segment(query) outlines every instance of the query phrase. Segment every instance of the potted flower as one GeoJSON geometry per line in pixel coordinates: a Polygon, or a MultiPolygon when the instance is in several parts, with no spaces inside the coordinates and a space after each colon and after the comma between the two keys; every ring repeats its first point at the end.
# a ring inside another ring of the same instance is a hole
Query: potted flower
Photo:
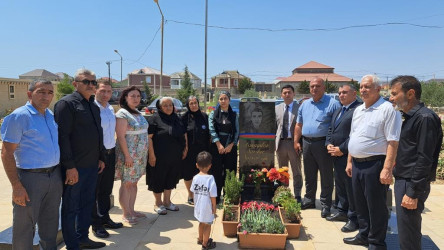
{"type": "Polygon", "coordinates": [[[223,212],[222,224],[223,226],[224,235],[228,237],[233,237],[237,235],[237,227],[239,223],[240,217],[240,207],[238,206],[232,206],[224,203],[223,212]]]}
{"type": "Polygon", "coordinates": [[[244,202],[241,206],[241,211],[240,222],[238,226],[238,231],[239,247],[244,248],[258,248],[281,249],[285,248],[287,233],[285,227],[277,214],[277,207],[271,204],[262,202],[253,201],[249,202],[244,202]]]}
{"type": "Polygon", "coordinates": [[[275,186],[288,186],[289,182],[289,178],[288,167],[282,167],[278,169],[274,168],[270,168],[272,169],[268,170],[267,175],[268,181],[272,182],[274,185],[275,186]]]}
{"type": "Polygon", "coordinates": [[[297,202],[297,200],[292,197],[282,201],[282,206],[284,207],[279,207],[279,211],[281,219],[283,222],[288,232],[288,238],[298,238],[300,233],[300,229],[302,225],[302,221],[300,216],[301,204],[297,202]]]}

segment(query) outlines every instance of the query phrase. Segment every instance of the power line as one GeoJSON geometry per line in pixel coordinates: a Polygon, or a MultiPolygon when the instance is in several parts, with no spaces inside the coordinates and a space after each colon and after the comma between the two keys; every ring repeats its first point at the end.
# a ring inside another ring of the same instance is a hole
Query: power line
{"type": "MultiPolygon", "coordinates": [[[[312,32],[315,31],[338,31],[357,28],[363,28],[383,26],[390,26],[397,25],[412,26],[422,28],[427,28],[440,29],[444,28],[444,26],[430,25],[423,25],[411,23],[403,22],[386,22],[388,23],[370,24],[354,25],[335,28],[293,28],[273,29],[269,28],[239,27],[227,27],[223,26],[209,25],[208,27],[220,29],[231,30],[252,30],[256,31],[279,32],[283,32],[304,31],[312,32]]],[[[203,24],[186,22],[182,21],[174,20],[167,20],[174,23],[181,24],[197,26],[204,26],[203,24]]]]}
{"type": "Polygon", "coordinates": [[[159,26],[159,27],[155,33],[151,41],[147,46],[144,51],[139,57],[139,58],[132,63],[131,64],[137,63],[140,62],[140,61],[152,44],[158,33],[161,28],[161,26],[159,26]]]}

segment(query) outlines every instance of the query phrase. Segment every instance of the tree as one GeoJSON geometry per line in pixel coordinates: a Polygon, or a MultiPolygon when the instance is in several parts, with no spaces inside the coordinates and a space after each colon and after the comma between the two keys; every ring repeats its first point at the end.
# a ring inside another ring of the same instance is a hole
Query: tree
{"type": "Polygon", "coordinates": [[[301,82],[297,90],[298,93],[301,94],[308,94],[310,93],[309,84],[306,80],[305,80],[301,82]]]}
{"type": "Polygon", "coordinates": [[[152,94],[147,82],[145,81],[143,81],[144,91],[146,95],[147,104],[149,105],[152,102],[158,97],[158,95],[154,95],[152,94]]]}
{"type": "Polygon", "coordinates": [[[426,83],[422,82],[422,89],[421,100],[428,106],[436,107],[440,107],[444,106],[444,82],[434,82],[426,83]]]}
{"type": "Polygon", "coordinates": [[[184,71],[184,75],[181,82],[181,90],[180,88],[177,92],[177,99],[179,99],[182,103],[186,103],[188,97],[191,96],[196,96],[196,91],[193,87],[193,85],[190,79],[190,76],[187,65],[186,67],[185,65],[184,71]]]}
{"type": "Polygon", "coordinates": [[[244,97],[259,97],[259,92],[256,91],[252,88],[245,90],[244,93],[244,97]]]}
{"type": "Polygon", "coordinates": [[[338,92],[338,86],[333,83],[329,82],[327,78],[324,83],[325,87],[326,94],[327,93],[334,93],[338,92]]]}
{"type": "Polygon", "coordinates": [[[246,90],[252,89],[253,88],[253,84],[251,80],[249,78],[243,77],[245,78],[240,79],[238,85],[238,89],[241,94],[244,94],[246,90]]]}
{"type": "Polygon", "coordinates": [[[357,94],[360,95],[360,90],[359,92],[360,87],[360,84],[356,81],[353,80],[355,79],[351,79],[351,82],[350,80],[349,85],[354,86],[357,91],[357,94]]]}
{"type": "Polygon", "coordinates": [[[70,77],[66,74],[64,74],[64,78],[57,84],[57,91],[56,96],[57,100],[68,94],[69,94],[73,93],[75,89],[71,82],[71,81],[70,77]]]}

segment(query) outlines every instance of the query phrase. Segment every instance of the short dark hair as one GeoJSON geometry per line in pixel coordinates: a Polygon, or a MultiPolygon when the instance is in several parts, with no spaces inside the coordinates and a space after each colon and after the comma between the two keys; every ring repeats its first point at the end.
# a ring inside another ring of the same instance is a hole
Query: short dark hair
{"type": "Polygon", "coordinates": [[[119,106],[125,109],[132,114],[141,114],[136,110],[134,110],[129,107],[125,98],[126,97],[128,96],[129,92],[134,91],[132,90],[136,90],[138,91],[140,95],[142,95],[141,91],[135,86],[130,86],[132,87],[128,87],[123,90],[121,96],[119,100],[119,106]]]}
{"type": "Polygon", "coordinates": [[[206,151],[203,151],[199,153],[196,158],[196,162],[199,167],[204,167],[202,168],[208,167],[210,166],[212,161],[212,157],[210,153],[206,151]]]}
{"type": "Polygon", "coordinates": [[[356,87],[352,84],[346,83],[342,84],[338,87],[340,88],[343,88],[345,86],[349,86],[350,88],[351,89],[357,91],[356,87]]]}
{"type": "Polygon", "coordinates": [[[391,80],[390,84],[390,88],[397,84],[401,84],[401,88],[403,91],[405,93],[411,89],[415,90],[415,98],[420,101],[422,90],[421,84],[419,81],[416,77],[408,75],[401,75],[391,80]]]}
{"type": "Polygon", "coordinates": [[[38,79],[33,81],[29,84],[28,91],[33,92],[37,88],[37,84],[41,83],[42,84],[52,85],[52,82],[48,80],[38,79]]]}
{"type": "Polygon", "coordinates": [[[99,79],[97,82],[97,86],[98,88],[100,84],[106,85],[108,86],[112,86],[109,80],[103,79],[99,79]]]}
{"type": "Polygon", "coordinates": [[[286,84],[288,85],[284,85],[281,89],[281,93],[282,93],[284,89],[288,89],[289,87],[294,93],[294,87],[292,85],[286,84]]]}

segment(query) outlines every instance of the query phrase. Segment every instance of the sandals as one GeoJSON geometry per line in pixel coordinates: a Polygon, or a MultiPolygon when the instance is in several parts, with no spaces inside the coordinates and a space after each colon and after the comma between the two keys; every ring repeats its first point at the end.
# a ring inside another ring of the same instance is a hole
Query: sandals
{"type": "Polygon", "coordinates": [[[164,207],[168,210],[173,211],[179,211],[179,207],[172,203],[169,203],[171,204],[167,207],[164,207]]]}
{"type": "MultiPolygon", "coordinates": [[[[202,245],[202,240],[199,240],[199,238],[197,238],[197,243],[198,245],[202,245]]],[[[213,241],[213,240],[214,239],[210,238],[209,237],[208,242],[213,241]]]]}
{"type": "Polygon", "coordinates": [[[137,221],[135,217],[127,217],[123,216],[122,219],[122,221],[127,223],[131,225],[133,225],[137,224],[137,221]]]}
{"type": "Polygon", "coordinates": [[[162,206],[157,207],[159,206],[154,206],[154,210],[157,214],[162,215],[166,215],[167,213],[165,206],[161,205],[162,206]]]}
{"type": "Polygon", "coordinates": [[[188,198],[187,203],[190,205],[194,205],[194,201],[193,198],[188,198]]]}
{"type": "Polygon", "coordinates": [[[208,241],[207,240],[207,245],[205,246],[202,245],[202,250],[212,249],[216,248],[216,242],[214,242],[210,237],[208,241]]]}

